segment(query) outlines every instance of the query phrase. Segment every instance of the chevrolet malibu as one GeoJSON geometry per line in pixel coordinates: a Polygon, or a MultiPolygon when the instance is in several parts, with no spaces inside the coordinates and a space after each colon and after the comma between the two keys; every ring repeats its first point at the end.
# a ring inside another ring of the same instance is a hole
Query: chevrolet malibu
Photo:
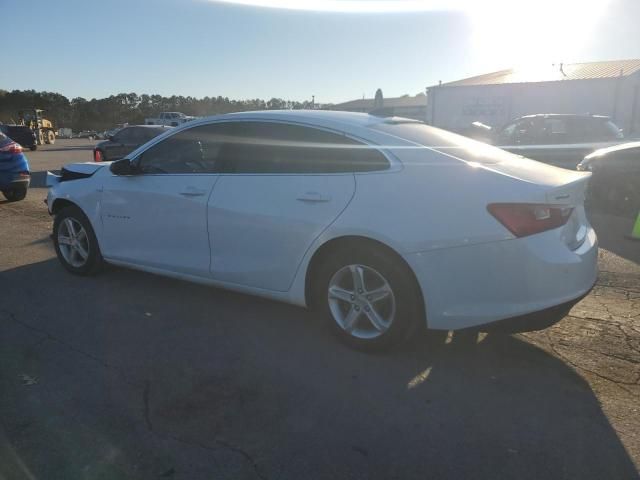
{"type": "Polygon", "coordinates": [[[472,327],[518,331],[541,329],[558,321],[594,286],[597,270],[597,238],[585,215],[583,200],[590,174],[555,168],[411,120],[342,112],[302,111],[275,111],[231,114],[193,121],[155,138],[117,162],[69,164],[58,174],[48,173],[48,209],[54,217],[53,238],[58,258],[67,270],[82,275],[96,273],[105,262],[316,308],[339,338],[358,349],[381,349],[397,345],[419,326],[449,331],[472,327]]]}

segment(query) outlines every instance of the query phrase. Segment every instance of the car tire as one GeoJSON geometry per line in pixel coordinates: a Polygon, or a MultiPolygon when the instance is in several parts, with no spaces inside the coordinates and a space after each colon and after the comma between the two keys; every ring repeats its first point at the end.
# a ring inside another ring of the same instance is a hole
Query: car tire
{"type": "Polygon", "coordinates": [[[1,191],[9,203],[10,202],[14,202],[23,200],[26,196],[27,192],[27,187],[23,186],[15,187],[11,189],[1,191]]]}
{"type": "Polygon", "coordinates": [[[92,275],[98,273],[104,264],[95,233],[88,219],[81,209],[75,206],[68,206],[56,214],[53,226],[53,240],[56,253],[63,266],[70,272],[79,275],[92,275]]]}
{"type": "Polygon", "coordinates": [[[353,348],[363,351],[385,351],[399,346],[424,318],[421,295],[413,274],[407,265],[381,249],[355,246],[337,252],[324,259],[318,269],[313,288],[313,304],[322,315],[332,332],[344,343],[353,348]]]}
{"type": "Polygon", "coordinates": [[[37,150],[37,144],[34,143],[30,148],[31,151],[33,151],[37,150]]]}

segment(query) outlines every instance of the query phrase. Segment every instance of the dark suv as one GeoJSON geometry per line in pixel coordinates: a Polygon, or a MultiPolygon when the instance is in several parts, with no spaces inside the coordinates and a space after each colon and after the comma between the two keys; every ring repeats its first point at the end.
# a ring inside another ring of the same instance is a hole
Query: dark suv
{"type": "Polygon", "coordinates": [[[568,168],[575,169],[577,164],[587,155],[597,149],[621,143],[623,138],[621,130],[613,123],[609,117],[596,115],[552,114],[526,115],[509,123],[492,136],[492,143],[506,150],[544,162],[568,168]]]}
{"type": "Polygon", "coordinates": [[[97,144],[94,149],[93,157],[95,162],[119,160],[140,146],[173,127],[150,125],[136,125],[124,127],[113,134],[108,136],[108,139],[97,144]]]}
{"type": "Polygon", "coordinates": [[[33,151],[37,149],[37,145],[36,136],[32,130],[26,126],[14,125],[8,125],[2,124],[0,127],[0,132],[1,132],[24,148],[28,148],[33,151]]]}

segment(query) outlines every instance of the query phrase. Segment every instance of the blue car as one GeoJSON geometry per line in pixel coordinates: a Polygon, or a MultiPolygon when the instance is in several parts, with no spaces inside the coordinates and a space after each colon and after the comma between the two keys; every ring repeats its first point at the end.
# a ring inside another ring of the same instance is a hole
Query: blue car
{"type": "Polygon", "coordinates": [[[21,146],[0,132],[0,190],[8,201],[18,201],[25,198],[30,182],[30,178],[29,165],[26,157],[23,153],[21,146]]]}

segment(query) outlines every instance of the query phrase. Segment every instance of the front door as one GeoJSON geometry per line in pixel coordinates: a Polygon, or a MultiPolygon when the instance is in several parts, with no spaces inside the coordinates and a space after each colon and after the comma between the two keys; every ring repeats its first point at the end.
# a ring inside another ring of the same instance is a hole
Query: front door
{"type": "Polygon", "coordinates": [[[199,142],[188,139],[178,133],[151,147],[134,159],[136,174],[124,176],[111,175],[106,177],[103,186],[101,213],[103,231],[101,248],[105,257],[138,265],[194,275],[208,276],[210,264],[209,238],[207,228],[207,202],[218,176],[207,172],[199,142]]]}

